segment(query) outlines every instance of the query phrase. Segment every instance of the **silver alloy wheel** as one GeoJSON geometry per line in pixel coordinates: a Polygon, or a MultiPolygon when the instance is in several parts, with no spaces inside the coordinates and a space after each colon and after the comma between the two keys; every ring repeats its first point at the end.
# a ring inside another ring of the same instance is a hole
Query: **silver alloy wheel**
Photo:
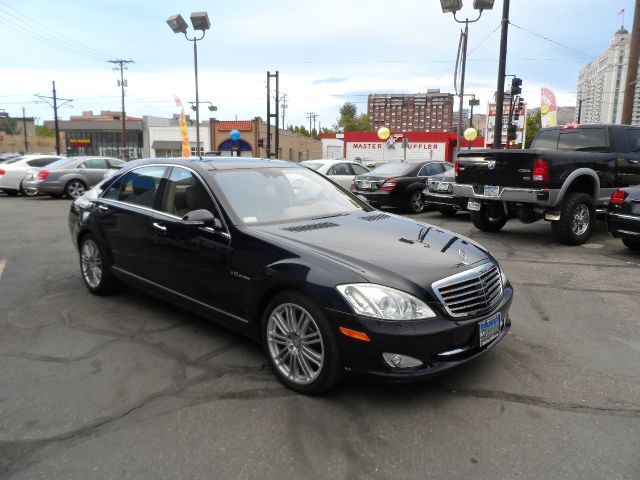
{"type": "Polygon", "coordinates": [[[423,204],[422,206],[421,196],[419,192],[413,194],[411,198],[410,197],[411,208],[413,212],[419,212],[422,210],[423,204]]]}
{"type": "Polygon", "coordinates": [[[80,257],[82,274],[86,282],[90,287],[96,289],[99,285],[103,274],[101,253],[96,244],[92,239],[87,239],[82,245],[81,253],[80,257]]]}
{"type": "Polygon", "coordinates": [[[277,306],[272,312],[267,323],[267,342],[270,356],[281,373],[292,382],[301,385],[309,384],[317,378],[322,370],[324,362],[324,346],[318,325],[311,315],[299,305],[291,303],[285,303],[277,306]]]}
{"type": "Polygon", "coordinates": [[[80,196],[85,193],[85,188],[84,184],[80,181],[72,181],[67,187],[67,191],[70,197],[74,198],[74,199],[79,197],[80,196]]]}
{"type": "Polygon", "coordinates": [[[587,206],[583,204],[579,204],[576,208],[573,213],[571,225],[572,232],[577,236],[582,236],[587,230],[589,226],[590,220],[590,212],[587,206]]]}

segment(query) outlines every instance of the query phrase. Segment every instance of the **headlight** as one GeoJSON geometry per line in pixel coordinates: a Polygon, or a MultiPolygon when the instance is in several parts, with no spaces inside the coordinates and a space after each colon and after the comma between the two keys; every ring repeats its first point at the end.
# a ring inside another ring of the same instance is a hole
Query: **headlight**
{"type": "Polygon", "coordinates": [[[337,285],[337,289],[353,309],[356,314],[388,320],[411,320],[435,317],[435,313],[421,300],[407,293],[389,287],[367,283],[337,285]]]}

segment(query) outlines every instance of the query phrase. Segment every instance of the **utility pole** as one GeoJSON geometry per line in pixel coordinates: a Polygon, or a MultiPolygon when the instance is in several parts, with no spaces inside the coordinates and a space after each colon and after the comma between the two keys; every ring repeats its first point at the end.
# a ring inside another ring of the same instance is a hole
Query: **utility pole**
{"type": "Polygon", "coordinates": [[[277,71],[272,75],[268,70],[267,75],[267,137],[266,148],[267,158],[271,158],[273,157],[278,158],[279,152],[279,76],[279,72],[277,71]],[[270,81],[271,78],[275,78],[276,83],[275,96],[275,102],[276,114],[271,114],[271,104],[270,81]],[[275,153],[271,153],[271,118],[275,118],[275,153]]]}
{"type": "Polygon", "coordinates": [[[496,94],[496,108],[493,147],[498,149],[502,148],[501,140],[503,120],[504,90],[504,84],[506,67],[507,45],[509,18],[509,12],[510,0],[503,0],[503,7],[501,25],[501,32],[498,75],[496,94]]]}
{"type": "Polygon", "coordinates": [[[57,155],[60,155],[60,131],[59,133],[58,107],[65,105],[73,101],[72,99],[61,99],[57,98],[56,90],[55,85],[55,81],[52,81],[52,96],[34,95],[39,98],[46,103],[53,107],[54,111],[55,136],[56,138],[56,149],[57,155]],[[58,106],[58,101],[63,102],[58,106]],[[52,100],[52,103],[49,103],[49,100],[52,100]]]}
{"type": "Polygon", "coordinates": [[[127,60],[120,59],[116,60],[109,60],[109,63],[116,65],[113,69],[114,71],[120,70],[120,79],[118,83],[121,88],[121,106],[122,114],[121,112],[122,126],[122,139],[123,159],[128,161],[129,157],[127,148],[126,135],[126,126],[125,122],[126,118],[125,107],[125,90],[124,90],[126,82],[123,76],[123,72],[128,68],[126,64],[134,63],[133,60],[127,60]]]}
{"type": "Polygon", "coordinates": [[[23,117],[23,123],[24,141],[25,153],[28,153],[28,140],[27,129],[25,112],[25,108],[23,105],[22,109],[23,117]]]}
{"type": "Polygon", "coordinates": [[[633,104],[636,88],[636,84],[638,72],[638,62],[640,51],[638,43],[640,40],[640,0],[636,0],[635,5],[628,64],[624,92],[622,112],[621,123],[629,125],[632,123],[633,104]]]}
{"type": "Polygon", "coordinates": [[[309,119],[309,133],[311,136],[312,128],[312,121],[313,123],[313,128],[315,128],[315,125],[316,119],[319,115],[314,112],[308,112],[305,117],[309,119]]]}
{"type": "Polygon", "coordinates": [[[281,105],[282,113],[282,128],[284,131],[285,127],[285,116],[286,108],[288,107],[287,100],[287,94],[283,94],[280,98],[281,102],[280,107],[281,105]]]}

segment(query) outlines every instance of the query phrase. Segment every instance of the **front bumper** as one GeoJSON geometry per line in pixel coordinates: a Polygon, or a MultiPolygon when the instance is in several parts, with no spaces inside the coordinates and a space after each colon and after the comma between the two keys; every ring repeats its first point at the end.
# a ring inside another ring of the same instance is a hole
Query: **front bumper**
{"type": "Polygon", "coordinates": [[[638,241],[640,241],[640,216],[637,215],[608,212],[607,217],[607,229],[614,237],[638,241]]]}
{"type": "Polygon", "coordinates": [[[502,300],[491,312],[476,318],[458,321],[439,316],[431,320],[398,322],[383,321],[365,317],[333,311],[327,311],[337,325],[366,333],[372,341],[366,342],[348,337],[339,333],[339,341],[343,360],[347,369],[357,376],[394,381],[411,381],[429,378],[481,356],[489,351],[502,340],[510,328],[511,322],[509,311],[513,297],[513,288],[507,283],[502,300]],[[502,316],[503,324],[499,335],[487,345],[479,346],[478,323],[492,317],[498,313],[502,316]],[[414,369],[397,369],[390,366],[384,361],[382,356],[385,352],[409,356],[421,361],[423,365],[414,369]]]}
{"type": "Polygon", "coordinates": [[[383,206],[400,207],[405,206],[407,200],[405,197],[397,195],[396,192],[381,190],[374,191],[370,190],[351,189],[351,194],[360,195],[366,198],[367,200],[372,206],[377,207],[383,206]]]}
{"type": "Polygon", "coordinates": [[[522,203],[533,204],[543,207],[547,207],[553,204],[557,193],[548,189],[532,189],[508,187],[499,186],[499,191],[497,196],[487,196],[480,192],[483,186],[477,186],[466,184],[453,184],[453,196],[465,197],[469,199],[522,203]]]}

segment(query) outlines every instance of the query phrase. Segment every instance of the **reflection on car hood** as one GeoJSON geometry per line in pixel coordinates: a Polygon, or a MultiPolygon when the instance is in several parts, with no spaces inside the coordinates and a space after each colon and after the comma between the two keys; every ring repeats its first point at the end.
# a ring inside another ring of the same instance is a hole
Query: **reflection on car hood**
{"type": "Polygon", "coordinates": [[[285,240],[315,251],[351,269],[371,282],[383,284],[398,288],[409,289],[411,283],[423,287],[429,286],[432,282],[470,268],[491,258],[488,252],[474,242],[453,232],[406,218],[378,211],[296,222],[295,223],[250,227],[255,231],[285,240]]]}

